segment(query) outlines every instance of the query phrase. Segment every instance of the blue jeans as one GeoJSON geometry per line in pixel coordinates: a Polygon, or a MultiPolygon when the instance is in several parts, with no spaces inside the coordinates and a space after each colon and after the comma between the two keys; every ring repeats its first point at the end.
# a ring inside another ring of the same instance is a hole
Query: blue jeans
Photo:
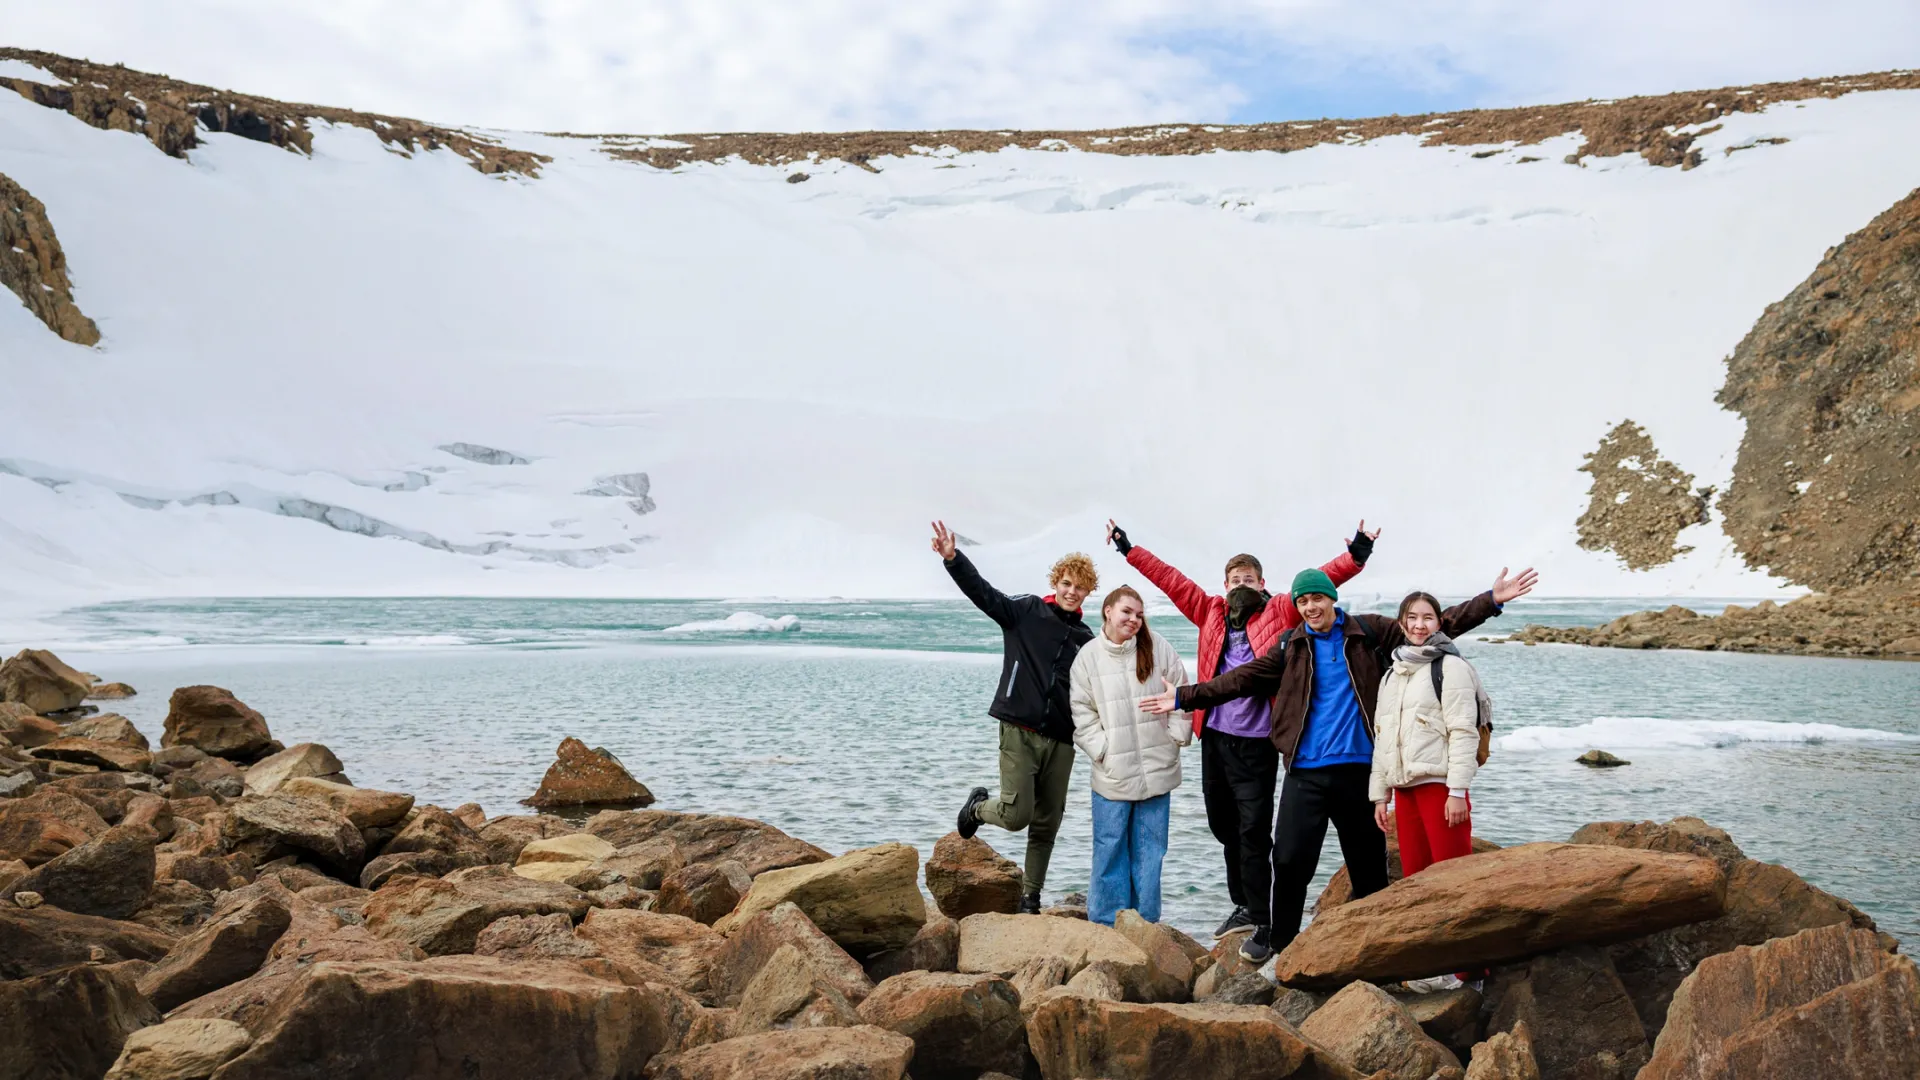
{"type": "Polygon", "coordinates": [[[1120,910],[1133,909],[1150,922],[1161,920],[1161,866],[1168,847],[1170,795],[1165,794],[1137,802],[1109,800],[1096,793],[1092,795],[1093,835],[1093,862],[1088,914],[1091,921],[1111,926],[1120,910]]]}

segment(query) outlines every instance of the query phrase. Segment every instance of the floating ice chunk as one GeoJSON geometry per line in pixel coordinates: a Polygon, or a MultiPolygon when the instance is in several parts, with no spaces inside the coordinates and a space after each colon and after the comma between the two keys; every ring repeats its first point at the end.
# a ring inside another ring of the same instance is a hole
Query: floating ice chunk
{"type": "Polygon", "coordinates": [[[666,628],[665,633],[777,633],[798,631],[802,625],[797,615],[787,614],[771,618],[752,612],[734,612],[724,619],[695,621],[666,628]]]}
{"type": "Polygon", "coordinates": [[[531,465],[531,460],[512,452],[464,442],[456,442],[437,446],[439,450],[476,463],[490,465],[531,465]]]}
{"type": "Polygon", "coordinates": [[[1500,750],[1582,750],[1599,747],[1615,751],[1624,748],[1688,748],[1729,747],[1747,743],[1779,744],[1784,743],[1892,742],[1907,743],[1920,741],[1920,736],[1869,728],[1843,727],[1835,724],[1746,720],[1678,720],[1644,717],[1597,717],[1589,723],[1564,727],[1524,726],[1498,738],[1500,750]]]}

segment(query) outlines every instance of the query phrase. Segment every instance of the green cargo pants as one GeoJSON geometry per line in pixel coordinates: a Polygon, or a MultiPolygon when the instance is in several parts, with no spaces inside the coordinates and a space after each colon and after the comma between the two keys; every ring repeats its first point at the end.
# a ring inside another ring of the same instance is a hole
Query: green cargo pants
{"type": "Polygon", "coordinates": [[[1061,742],[1002,720],[1000,724],[1000,793],[998,798],[981,803],[975,810],[980,821],[1011,831],[1027,830],[1024,889],[1031,894],[1042,889],[1058,831],[1063,818],[1075,754],[1073,744],[1061,742]]]}

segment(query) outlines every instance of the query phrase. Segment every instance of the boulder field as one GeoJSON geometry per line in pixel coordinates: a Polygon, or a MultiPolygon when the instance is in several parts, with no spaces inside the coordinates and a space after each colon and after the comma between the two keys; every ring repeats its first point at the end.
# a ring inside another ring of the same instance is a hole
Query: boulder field
{"type": "Polygon", "coordinates": [[[645,789],[612,755],[566,740],[536,802],[590,808],[566,817],[418,804],[410,794],[357,788],[326,746],[275,742],[262,715],[216,686],[176,691],[158,750],[119,717],[86,716],[78,701],[97,680],[39,652],[15,665],[0,725],[0,1077],[193,1080],[286,1077],[920,1080],[1239,1078],[1505,1080],[1920,1076],[1920,976],[1870,917],[1782,867],[1748,859],[1729,835],[1700,820],[1591,823],[1562,843],[1486,846],[1354,901],[1338,875],[1305,930],[1264,970],[1239,959],[1237,934],[1210,948],[1128,910],[1104,927],[1074,906],[1016,915],[1021,871],[980,839],[941,838],[924,863],[913,846],[887,842],[834,855],[754,819],[631,807],[645,789]],[[1475,977],[1460,989],[1415,994],[1403,982],[1456,971],[1475,977]]]}

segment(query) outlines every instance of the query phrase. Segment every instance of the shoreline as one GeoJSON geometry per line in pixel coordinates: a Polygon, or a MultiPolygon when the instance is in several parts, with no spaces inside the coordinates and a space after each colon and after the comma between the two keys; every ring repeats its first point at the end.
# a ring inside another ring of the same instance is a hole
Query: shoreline
{"type": "Polygon", "coordinates": [[[1555,643],[1626,649],[1676,649],[1828,657],[1920,661],[1920,581],[1864,586],[1827,593],[1812,593],[1783,604],[1766,599],[1748,608],[1729,604],[1720,615],[1703,615],[1681,604],[1625,615],[1600,626],[1566,628],[1529,625],[1504,640],[1524,644],[1555,643]]]}

